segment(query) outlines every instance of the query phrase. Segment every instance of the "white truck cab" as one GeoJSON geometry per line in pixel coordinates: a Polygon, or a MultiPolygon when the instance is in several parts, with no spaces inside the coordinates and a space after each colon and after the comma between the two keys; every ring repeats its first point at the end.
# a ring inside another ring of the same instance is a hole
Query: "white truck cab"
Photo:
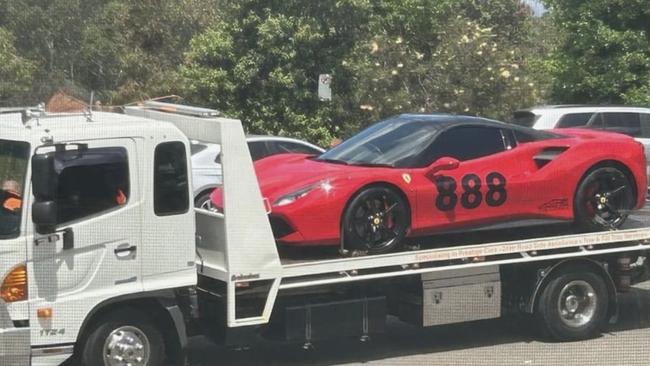
{"type": "Polygon", "coordinates": [[[189,194],[189,141],[173,124],[118,114],[94,113],[90,115],[33,116],[23,124],[20,114],[1,114],[0,179],[20,184],[22,206],[14,211],[3,208],[0,217],[0,271],[3,280],[0,307],[0,354],[16,356],[6,364],[26,365],[31,354],[36,365],[41,355],[59,355],[61,361],[69,357],[88,317],[77,315],[91,313],[116,300],[135,299],[156,291],[191,286],[196,283],[194,232],[193,198],[189,194]]]}

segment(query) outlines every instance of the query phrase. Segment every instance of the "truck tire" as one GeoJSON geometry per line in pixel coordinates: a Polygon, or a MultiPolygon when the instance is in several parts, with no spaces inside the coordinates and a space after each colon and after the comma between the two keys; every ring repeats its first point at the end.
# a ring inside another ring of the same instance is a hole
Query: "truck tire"
{"type": "Polygon", "coordinates": [[[536,307],[535,315],[543,334],[555,340],[570,341],[592,338],[599,334],[606,318],[609,300],[606,283],[601,276],[589,271],[571,272],[561,271],[550,275],[551,277],[543,289],[536,307]]]}
{"type": "Polygon", "coordinates": [[[123,365],[144,366],[164,366],[165,357],[164,341],[160,331],[155,327],[146,314],[130,309],[125,309],[107,314],[95,322],[86,339],[81,352],[81,364],[85,366],[96,366],[100,365],[111,366],[123,365]]]}

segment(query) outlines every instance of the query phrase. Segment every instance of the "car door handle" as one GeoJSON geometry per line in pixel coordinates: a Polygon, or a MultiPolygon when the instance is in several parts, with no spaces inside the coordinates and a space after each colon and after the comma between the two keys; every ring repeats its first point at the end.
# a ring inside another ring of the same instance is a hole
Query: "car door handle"
{"type": "Polygon", "coordinates": [[[123,258],[128,256],[135,252],[137,250],[137,246],[133,245],[129,245],[129,243],[118,246],[115,250],[114,248],[114,252],[117,257],[123,258]]]}

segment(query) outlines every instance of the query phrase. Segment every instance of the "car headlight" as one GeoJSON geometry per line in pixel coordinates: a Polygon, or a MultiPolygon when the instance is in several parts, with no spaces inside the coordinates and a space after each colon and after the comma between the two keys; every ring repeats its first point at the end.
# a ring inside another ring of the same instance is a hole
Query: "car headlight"
{"type": "Polygon", "coordinates": [[[328,180],[324,180],[299,189],[289,194],[282,196],[276,200],[273,204],[275,206],[283,206],[292,203],[308,194],[312,191],[316,189],[323,189],[326,193],[330,191],[332,187],[328,180]]]}

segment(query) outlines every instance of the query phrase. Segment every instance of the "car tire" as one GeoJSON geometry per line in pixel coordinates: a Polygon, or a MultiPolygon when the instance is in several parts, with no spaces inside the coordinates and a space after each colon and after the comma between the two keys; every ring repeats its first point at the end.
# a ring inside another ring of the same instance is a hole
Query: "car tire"
{"type": "Polygon", "coordinates": [[[210,197],[210,192],[206,192],[201,194],[195,198],[195,207],[197,208],[201,208],[205,209],[210,210],[212,209],[212,205],[210,197]]]}
{"type": "Polygon", "coordinates": [[[535,317],[544,336],[560,341],[571,341],[592,338],[600,334],[601,328],[604,324],[607,316],[609,297],[606,284],[603,277],[587,270],[572,272],[563,271],[549,275],[551,276],[543,289],[535,310],[535,317]]]}
{"type": "Polygon", "coordinates": [[[362,190],[350,200],[344,212],[342,223],[342,234],[343,245],[346,250],[361,251],[371,254],[378,254],[392,251],[399,247],[405,237],[410,220],[410,215],[408,207],[404,199],[393,189],[383,186],[373,186],[362,190]]]}
{"type": "Polygon", "coordinates": [[[587,173],[578,186],[574,200],[574,214],[575,220],[579,227],[588,231],[606,230],[615,229],[621,226],[627,218],[629,210],[633,208],[635,200],[634,187],[627,175],[617,167],[607,167],[597,168],[587,173]]]}
{"type": "Polygon", "coordinates": [[[118,362],[111,363],[108,358],[112,355],[130,358],[134,360],[138,357],[142,357],[142,361],[135,361],[132,365],[149,366],[161,366],[165,364],[165,352],[164,341],[161,333],[154,325],[146,314],[135,310],[123,309],[108,314],[96,321],[88,333],[81,352],[81,365],[88,366],[95,366],[102,365],[109,366],[122,364],[118,362]]]}

